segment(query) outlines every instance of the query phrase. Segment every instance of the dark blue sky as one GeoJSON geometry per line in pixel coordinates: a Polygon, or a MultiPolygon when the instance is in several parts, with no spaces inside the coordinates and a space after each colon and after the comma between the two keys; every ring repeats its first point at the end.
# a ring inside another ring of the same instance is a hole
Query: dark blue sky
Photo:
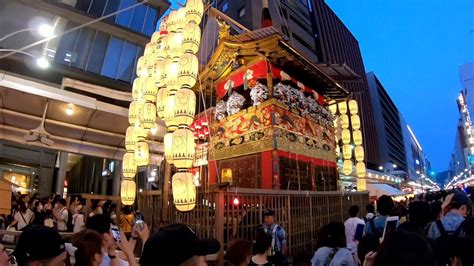
{"type": "Polygon", "coordinates": [[[358,40],[361,48],[366,71],[374,71],[413,130],[436,171],[447,170],[449,157],[453,149],[455,133],[458,116],[456,104],[456,97],[461,88],[459,77],[459,66],[474,59],[474,0],[325,0],[328,4],[351,31],[358,40]]]}

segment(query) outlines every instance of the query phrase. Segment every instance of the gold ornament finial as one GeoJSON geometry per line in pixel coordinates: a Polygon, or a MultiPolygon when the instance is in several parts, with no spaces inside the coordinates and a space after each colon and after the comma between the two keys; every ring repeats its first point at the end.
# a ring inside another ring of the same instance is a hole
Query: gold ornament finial
{"type": "Polygon", "coordinates": [[[222,42],[220,41],[230,36],[230,25],[227,24],[224,20],[216,19],[219,26],[219,29],[218,42],[222,42]]]}

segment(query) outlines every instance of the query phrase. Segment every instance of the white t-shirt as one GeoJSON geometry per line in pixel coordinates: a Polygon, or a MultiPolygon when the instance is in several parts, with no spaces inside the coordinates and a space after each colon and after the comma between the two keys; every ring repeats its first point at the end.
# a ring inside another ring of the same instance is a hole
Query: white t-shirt
{"type": "Polygon", "coordinates": [[[84,215],[82,214],[74,214],[72,220],[72,224],[74,225],[73,232],[76,233],[84,229],[84,215]]]}
{"type": "Polygon", "coordinates": [[[22,229],[32,222],[33,220],[34,212],[27,208],[26,213],[22,213],[19,211],[16,212],[14,216],[14,220],[18,221],[17,226],[17,230],[21,230],[22,229]]]}
{"type": "Polygon", "coordinates": [[[67,231],[67,224],[66,224],[68,220],[68,213],[67,208],[63,207],[62,209],[58,211],[58,212],[60,219],[56,221],[57,225],[57,229],[60,231],[67,231]]]}
{"type": "Polygon", "coordinates": [[[357,217],[353,217],[348,219],[344,222],[346,239],[346,244],[348,249],[355,253],[357,252],[358,240],[354,240],[354,238],[356,231],[357,225],[360,224],[365,225],[365,221],[357,217]]]}

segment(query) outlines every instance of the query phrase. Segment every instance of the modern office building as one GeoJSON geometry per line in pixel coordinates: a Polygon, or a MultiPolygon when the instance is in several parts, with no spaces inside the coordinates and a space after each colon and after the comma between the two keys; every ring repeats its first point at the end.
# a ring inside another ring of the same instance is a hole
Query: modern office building
{"type": "Polygon", "coordinates": [[[402,125],[399,111],[380,81],[374,73],[370,71],[367,75],[371,105],[373,109],[377,137],[376,138],[380,156],[379,158],[380,166],[385,167],[385,165],[396,165],[396,168],[405,171],[407,170],[407,166],[404,146],[405,146],[402,130],[402,125]]]}
{"type": "MultiPolygon", "coordinates": [[[[358,42],[349,30],[325,2],[324,0],[275,0],[269,2],[269,9],[274,27],[286,36],[292,45],[307,58],[317,64],[319,68],[339,82],[353,93],[353,97],[358,101],[362,120],[362,128],[366,153],[366,160],[369,167],[379,164],[379,151],[376,145],[375,124],[369,96],[365,70],[358,42]]],[[[218,9],[250,30],[261,28],[262,1],[246,0],[216,0],[218,9]]]]}
{"type": "MultiPolygon", "coordinates": [[[[2,114],[0,121],[0,173],[0,179],[4,177],[15,183],[21,176],[23,189],[36,190],[44,195],[53,191],[62,193],[66,184],[71,193],[81,192],[107,194],[117,194],[120,182],[120,162],[124,149],[124,134],[128,124],[128,106],[131,100],[131,83],[134,78],[137,58],[142,55],[144,45],[148,42],[158,20],[170,5],[167,1],[118,0],[114,1],[92,0],[60,0],[56,1],[38,0],[26,0],[16,1],[0,0],[0,106],[2,114]],[[46,29],[43,25],[50,25],[54,31],[52,38],[46,40],[36,32],[46,29]],[[49,69],[39,69],[35,61],[44,67],[49,63],[49,69]]],[[[152,151],[158,161],[162,148],[156,140],[152,146],[152,151]]]]}

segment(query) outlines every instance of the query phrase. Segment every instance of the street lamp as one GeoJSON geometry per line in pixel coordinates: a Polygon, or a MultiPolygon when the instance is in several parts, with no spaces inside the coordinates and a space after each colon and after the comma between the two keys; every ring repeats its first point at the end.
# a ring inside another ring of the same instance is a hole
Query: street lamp
{"type": "Polygon", "coordinates": [[[51,26],[47,24],[41,24],[37,27],[35,27],[23,29],[13,32],[4,36],[5,37],[0,38],[0,42],[10,37],[23,32],[32,31],[36,31],[43,37],[51,37],[54,33],[54,28],[51,26]]]}
{"type": "Polygon", "coordinates": [[[379,170],[383,170],[383,166],[379,166],[379,170]]]}
{"type": "Polygon", "coordinates": [[[36,63],[39,68],[44,69],[48,68],[50,66],[50,62],[44,57],[38,57],[31,54],[23,51],[19,51],[14,49],[0,49],[0,53],[3,52],[15,52],[23,54],[33,58],[36,59],[36,63]]]}

